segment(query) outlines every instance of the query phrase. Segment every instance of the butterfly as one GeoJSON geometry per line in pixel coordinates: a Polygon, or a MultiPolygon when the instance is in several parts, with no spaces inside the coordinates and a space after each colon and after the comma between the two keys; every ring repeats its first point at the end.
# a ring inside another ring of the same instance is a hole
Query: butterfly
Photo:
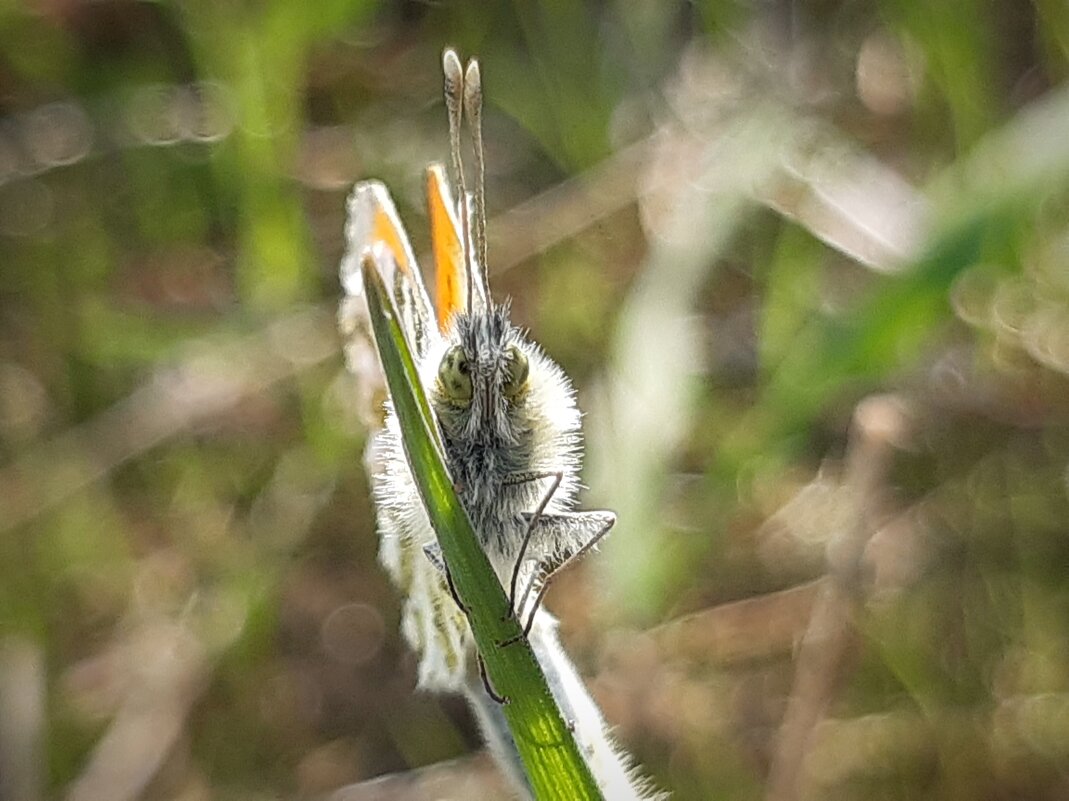
{"type": "MultiPolygon", "coordinates": [[[[356,184],[347,202],[346,251],[339,271],[347,296],[341,312],[343,330],[353,331],[352,317],[364,302],[360,263],[370,255],[391,296],[440,431],[447,466],[477,537],[527,634],[553,574],[593,548],[616,523],[612,511],[577,511],[582,442],[574,388],[563,370],[511,321],[509,301],[497,303],[491,295],[486,271],[485,186],[481,124],[482,86],[478,63],[472,58],[464,69],[454,50],[444,51],[443,66],[452,173],[460,196],[455,200],[444,166],[433,163],[426,172],[426,196],[435,271],[433,305],[407,236],[385,185],[372,179],[356,184]],[[466,118],[474,153],[474,192],[467,192],[461,148],[461,129],[466,118]]],[[[473,644],[465,616],[450,597],[448,570],[407,463],[397,416],[387,400],[385,425],[372,442],[372,485],[380,537],[380,561],[405,594],[401,630],[420,658],[419,682],[429,689],[461,690],[467,681],[473,644]]]]}

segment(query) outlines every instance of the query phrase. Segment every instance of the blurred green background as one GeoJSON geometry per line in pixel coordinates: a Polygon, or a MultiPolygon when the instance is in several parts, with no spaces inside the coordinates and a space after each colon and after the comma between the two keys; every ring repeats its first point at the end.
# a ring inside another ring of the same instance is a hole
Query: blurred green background
{"type": "Polygon", "coordinates": [[[421,185],[424,164],[447,155],[439,53],[447,44],[481,59],[486,101],[491,277],[496,293],[576,382],[586,418],[588,505],[615,508],[621,522],[599,554],[561,577],[547,601],[607,718],[648,775],[677,799],[1060,799],[1069,796],[1069,94],[1069,9],[1057,1],[431,3],[42,0],[0,5],[0,801],[80,799],[497,798],[504,794],[462,700],[416,693],[414,661],[397,635],[398,600],[380,568],[363,464],[370,388],[344,370],[335,322],[346,191],[361,177],[386,181],[420,253],[428,246],[421,185]]]}

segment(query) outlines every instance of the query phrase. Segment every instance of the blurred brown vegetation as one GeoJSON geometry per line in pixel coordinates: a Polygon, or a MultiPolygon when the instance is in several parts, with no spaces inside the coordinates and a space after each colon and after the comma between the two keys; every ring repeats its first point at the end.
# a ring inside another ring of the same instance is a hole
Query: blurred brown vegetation
{"type": "Polygon", "coordinates": [[[397,599],[377,564],[356,381],[343,371],[335,323],[345,195],[354,180],[375,176],[389,184],[419,252],[428,244],[420,192],[423,165],[446,154],[438,59],[445,44],[481,57],[487,102],[491,275],[496,294],[513,297],[514,315],[577,381],[588,439],[589,505],[615,508],[621,523],[600,553],[559,579],[547,603],[620,740],[673,798],[1054,799],[1069,797],[1069,215],[1069,11],[1056,1],[607,3],[127,2],[7,3],[0,28],[0,799],[500,798],[503,792],[461,700],[415,693],[414,663],[397,635],[397,599]]]}

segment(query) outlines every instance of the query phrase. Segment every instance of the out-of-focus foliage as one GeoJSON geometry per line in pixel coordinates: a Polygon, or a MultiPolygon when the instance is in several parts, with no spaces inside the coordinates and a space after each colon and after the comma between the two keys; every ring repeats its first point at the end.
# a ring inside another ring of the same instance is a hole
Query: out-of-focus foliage
{"type": "Polygon", "coordinates": [[[492,281],[515,315],[577,381],[588,437],[590,503],[616,508],[621,522],[601,553],[561,578],[548,600],[607,717],[656,782],[679,798],[1063,799],[1069,791],[1069,226],[1069,13],[1060,2],[546,3],[36,2],[0,7],[0,799],[236,798],[368,797],[360,781],[408,770],[394,797],[497,798],[502,791],[480,757],[446,764],[481,747],[461,701],[413,694],[414,666],[398,635],[396,598],[379,568],[364,470],[360,386],[343,371],[335,322],[345,194],[354,179],[375,176],[389,184],[418,251],[426,248],[420,171],[446,152],[438,57],[445,44],[480,57],[486,90],[492,281]]]}

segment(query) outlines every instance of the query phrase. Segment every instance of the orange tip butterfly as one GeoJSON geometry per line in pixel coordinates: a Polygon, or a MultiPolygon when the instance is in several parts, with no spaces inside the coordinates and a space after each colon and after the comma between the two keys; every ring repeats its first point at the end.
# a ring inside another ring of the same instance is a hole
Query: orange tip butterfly
{"type": "MultiPolygon", "coordinates": [[[[581,460],[580,417],[570,379],[544,352],[511,322],[509,303],[493,301],[486,275],[485,198],[481,129],[482,89],[478,63],[470,59],[465,69],[454,51],[446,49],[443,59],[452,169],[461,202],[456,201],[442,165],[427,168],[426,191],[434,265],[434,304],[386,186],[374,180],[357,183],[348,199],[347,247],[340,271],[349,309],[364,297],[360,263],[370,254],[390,293],[441,434],[446,464],[479,540],[527,633],[553,573],[593,548],[616,522],[613,512],[576,510],[581,460]],[[467,192],[461,153],[461,126],[466,118],[474,153],[474,192],[467,192]]],[[[472,638],[462,611],[449,600],[446,566],[407,462],[397,418],[387,400],[385,428],[373,440],[373,462],[378,465],[372,480],[381,543],[380,560],[406,595],[401,630],[420,657],[419,682],[426,688],[460,690],[471,667],[472,638]]]]}

